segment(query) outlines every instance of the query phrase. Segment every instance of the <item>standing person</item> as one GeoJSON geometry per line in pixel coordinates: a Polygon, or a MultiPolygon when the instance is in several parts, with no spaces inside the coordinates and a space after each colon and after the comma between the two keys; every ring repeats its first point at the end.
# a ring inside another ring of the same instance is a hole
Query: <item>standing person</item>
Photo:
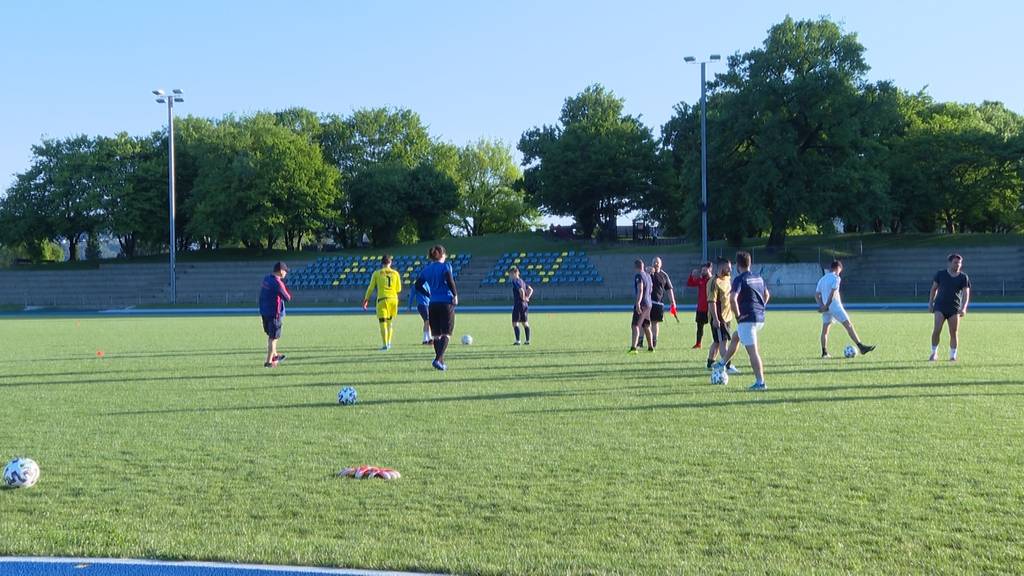
{"type": "Polygon", "coordinates": [[[830,358],[827,347],[829,330],[832,322],[839,322],[844,326],[849,336],[859,349],[861,354],[866,354],[874,350],[875,346],[866,345],[862,343],[842,303],[839,290],[841,282],[840,274],[844,268],[840,260],[834,260],[830,266],[830,271],[824,274],[817,284],[815,296],[818,306],[818,310],[822,315],[822,326],[820,339],[822,358],[830,358]]]}
{"type": "Polygon", "coordinates": [[[635,272],[634,279],[634,286],[635,296],[631,326],[631,346],[627,353],[637,355],[641,331],[645,334],[648,344],[648,350],[654,353],[653,340],[650,323],[652,281],[651,276],[647,273],[644,263],[640,258],[634,261],[635,272]]]}
{"type": "Polygon", "coordinates": [[[933,313],[934,323],[931,342],[932,346],[929,361],[936,361],[938,348],[943,324],[948,321],[950,342],[950,361],[956,361],[958,348],[958,330],[961,319],[966,315],[970,298],[971,283],[967,274],[961,271],[963,259],[960,254],[954,253],[949,255],[947,269],[938,271],[934,277],[929,299],[929,312],[933,313]]]}
{"type": "Polygon", "coordinates": [[[699,269],[692,270],[687,280],[687,286],[697,288],[697,302],[695,320],[697,325],[696,336],[696,342],[691,349],[700,349],[702,346],[702,340],[704,331],[704,327],[708,322],[708,312],[707,287],[712,275],[711,271],[712,267],[711,262],[703,262],[699,269]]]}
{"type": "Polygon", "coordinates": [[[436,370],[446,371],[445,355],[455,324],[455,308],[458,304],[457,290],[451,265],[445,262],[446,252],[444,246],[436,245],[429,250],[430,261],[421,271],[415,285],[417,291],[430,297],[428,309],[428,317],[435,355],[432,365],[436,370]]]}
{"type": "Polygon", "coordinates": [[[423,294],[417,289],[410,290],[409,309],[412,310],[415,302],[417,311],[423,322],[423,336],[422,345],[432,345],[432,340],[429,321],[429,305],[430,301],[428,284],[423,287],[427,294],[423,294]]]}
{"type": "Polygon", "coordinates": [[[373,273],[366,291],[362,304],[363,311],[367,309],[369,300],[375,290],[377,294],[376,307],[376,313],[382,340],[381,352],[390,350],[392,346],[393,324],[398,308],[398,296],[402,289],[401,275],[395,270],[391,268],[392,256],[384,255],[381,262],[381,267],[373,273]]]}
{"type": "Polygon", "coordinates": [[[512,323],[515,336],[514,345],[519,346],[521,344],[530,345],[531,339],[531,329],[528,322],[528,308],[529,302],[535,290],[520,277],[520,272],[517,266],[512,266],[510,270],[511,283],[513,298],[512,323]],[[525,342],[521,342],[520,337],[520,324],[525,332],[525,342]]]}
{"type": "Polygon", "coordinates": [[[651,274],[652,284],[651,296],[652,304],[650,321],[652,338],[650,342],[653,348],[657,347],[658,343],[660,323],[664,320],[665,306],[665,295],[668,295],[670,302],[670,311],[674,313],[676,309],[676,303],[673,286],[669,275],[663,270],[661,257],[655,257],[652,262],[651,274]]]}
{"type": "Polygon", "coordinates": [[[264,368],[276,368],[279,363],[285,360],[286,356],[277,352],[277,345],[281,335],[286,302],[291,300],[291,295],[283,281],[289,270],[288,266],[283,262],[276,262],[273,268],[273,273],[265,276],[262,281],[259,299],[259,306],[264,331],[268,338],[267,353],[264,368]]]}
{"type": "Polygon", "coordinates": [[[740,274],[733,280],[730,295],[730,304],[737,319],[737,330],[738,342],[734,339],[727,352],[715,366],[720,369],[726,366],[736,352],[739,343],[746,348],[756,382],[748,390],[755,391],[767,390],[763,370],[763,363],[759,352],[757,334],[765,325],[765,307],[770,298],[770,293],[762,277],[750,270],[752,262],[751,255],[747,252],[738,252],[736,258],[740,274]]]}
{"type": "MultiPolygon", "coordinates": [[[[731,337],[732,328],[731,324],[734,316],[730,301],[732,264],[730,260],[720,256],[717,260],[717,275],[708,285],[708,306],[713,342],[707,358],[707,369],[712,369],[717,354],[724,358],[726,356],[731,337]]],[[[725,367],[730,374],[737,374],[741,372],[731,362],[727,362],[725,367]]]]}

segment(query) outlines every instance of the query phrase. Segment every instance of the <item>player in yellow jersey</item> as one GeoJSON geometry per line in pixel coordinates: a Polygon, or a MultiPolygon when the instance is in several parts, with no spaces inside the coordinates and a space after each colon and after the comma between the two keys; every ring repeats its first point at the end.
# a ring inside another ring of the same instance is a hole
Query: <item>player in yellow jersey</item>
{"type": "Polygon", "coordinates": [[[391,350],[393,331],[393,322],[397,314],[398,306],[398,296],[402,289],[401,277],[400,273],[391,268],[392,258],[389,254],[382,257],[382,267],[373,273],[362,304],[364,311],[368,308],[369,299],[375,290],[377,294],[376,309],[377,318],[379,323],[382,342],[381,351],[391,350]]]}

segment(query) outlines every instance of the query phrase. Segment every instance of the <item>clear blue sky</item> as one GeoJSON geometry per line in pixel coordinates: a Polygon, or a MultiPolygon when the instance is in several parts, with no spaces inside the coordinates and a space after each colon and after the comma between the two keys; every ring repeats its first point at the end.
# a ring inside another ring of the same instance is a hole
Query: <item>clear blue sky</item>
{"type": "Polygon", "coordinates": [[[769,27],[789,14],[798,19],[830,15],[865,44],[872,79],[889,79],[912,91],[926,86],[935,99],[968,102],[996,100],[1024,113],[1024,68],[1019,62],[1024,3],[1013,1],[788,1],[738,0],[727,3],[634,0],[400,1],[109,1],[3,2],[0,11],[0,190],[30,164],[30,146],[42,138],[80,134],[147,133],[165,124],[165,110],[152,101],[149,91],[156,87],[185,89],[187,98],[177,113],[211,117],[296,106],[343,114],[360,107],[401,106],[417,111],[435,136],[459,145],[481,137],[499,138],[514,146],[524,129],[555,121],[563,99],[598,81],[626,99],[627,112],[638,114],[657,132],[671,114],[673,103],[699,99],[699,69],[682,63],[683,56],[744,51],[761,44],[769,27]]]}

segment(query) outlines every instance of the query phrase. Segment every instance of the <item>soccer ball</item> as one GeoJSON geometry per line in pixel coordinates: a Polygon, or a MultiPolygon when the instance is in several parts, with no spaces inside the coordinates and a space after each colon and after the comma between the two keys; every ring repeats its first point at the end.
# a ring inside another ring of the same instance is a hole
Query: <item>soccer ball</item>
{"type": "Polygon", "coordinates": [[[845,358],[853,358],[857,356],[857,352],[855,348],[851,345],[847,345],[844,349],[843,353],[845,358]]]}
{"type": "Polygon", "coordinates": [[[357,399],[357,392],[352,386],[346,386],[341,389],[338,394],[338,402],[342,405],[352,405],[356,403],[357,399]]]}
{"type": "Polygon", "coordinates": [[[472,345],[473,341],[473,340],[472,336],[467,334],[462,337],[461,341],[463,345],[472,345]]]}
{"type": "Polygon", "coordinates": [[[26,458],[14,458],[5,467],[3,471],[3,485],[11,488],[28,487],[35,485],[39,478],[40,472],[39,466],[34,460],[26,458]]]}
{"type": "Polygon", "coordinates": [[[712,385],[728,385],[729,375],[725,369],[721,369],[715,368],[711,374],[710,381],[712,385]]]}

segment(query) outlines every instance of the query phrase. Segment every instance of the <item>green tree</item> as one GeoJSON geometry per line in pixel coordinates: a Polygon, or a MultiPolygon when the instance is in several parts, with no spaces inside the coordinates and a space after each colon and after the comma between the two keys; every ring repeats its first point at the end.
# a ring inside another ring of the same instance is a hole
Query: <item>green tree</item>
{"type": "Polygon", "coordinates": [[[539,223],[539,211],[527,201],[523,185],[522,173],[512,156],[510,149],[501,142],[481,140],[458,149],[457,177],[459,189],[459,201],[454,213],[454,225],[467,235],[475,236],[491,233],[522,232],[539,223]]]}
{"type": "Polygon", "coordinates": [[[550,214],[574,217],[580,232],[589,238],[598,227],[613,235],[617,215],[642,203],[644,196],[650,193],[657,168],[656,144],[649,129],[637,118],[623,113],[624,101],[600,85],[594,85],[564,102],[558,125],[530,129],[521,138],[517,148],[523,153],[523,165],[527,167],[524,178],[526,188],[540,206],[550,214]]]}
{"type": "Polygon", "coordinates": [[[104,217],[103,231],[117,238],[122,253],[127,257],[135,256],[140,244],[152,247],[166,245],[167,233],[167,203],[166,158],[159,148],[160,138],[156,135],[138,138],[121,133],[113,137],[98,137],[96,143],[99,168],[96,181],[100,194],[104,217]]]}
{"type": "Polygon", "coordinates": [[[386,162],[368,166],[358,172],[347,182],[346,188],[352,219],[362,227],[369,229],[375,246],[393,246],[398,241],[399,233],[408,221],[408,212],[405,206],[404,198],[410,185],[410,169],[398,162],[386,162]]]}
{"type": "Polygon", "coordinates": [[[729,58],[729,69],[710,84],[713,92],[730,93],[723,103],[720,130],[714,136],[723,140],[731,158],[727,165],[740,171],[740,195],[737,200],[748,207],[761,206],[769,224],[769,247],[782,248],[789,227],[810,222],[824,222],[843,211],[858,220],[877,221],[888,217],[886,172],[879,158],[885,151],[879,148],[895,118],[895,91],[886,83],[871,85],[864,80],[869,68],[863,57],[864,49],[854,34],[844,33],[838,25],[825,19],[798,22],[788,18],[771,29],[762,47],[729,58]]]}
{"type": "Polygon", "coordinates": [[[42,143],[32,147],[33,155],[32,164],[27,171],[16,176],[16,181],[7,194],[0,210],[0,222],[4,229],[5,244],[32,244],[47,239],[62,240],[68,243],[71,261],[78,260],[78,246],[83,237],[98,230],[102,225],[101,199],[96,182],[98,167],[95,140],[84,135],[62,139],[44,139],[42,143]]]}

